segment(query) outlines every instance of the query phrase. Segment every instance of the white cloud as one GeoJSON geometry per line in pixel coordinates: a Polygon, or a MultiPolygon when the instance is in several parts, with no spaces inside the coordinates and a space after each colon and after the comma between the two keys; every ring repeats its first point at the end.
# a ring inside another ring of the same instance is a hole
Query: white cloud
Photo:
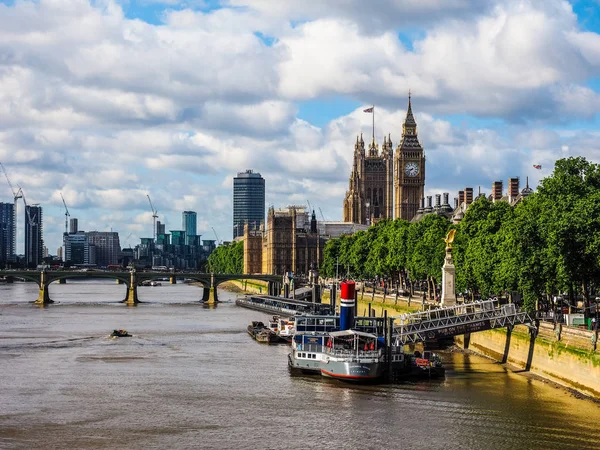
{"type": "MultiPolygon", "coordinates": [[[[300,118],[296,102],[338,96],[376,106],[376,142],[390,134],[395,148],[400,138],[409,87],[413,92],[413,106],[427,155],[427,192],[453,191],[468,185],[487,187],[493,181],[515,175],[526,177],[534,163],[543,164],[546,175],[557,157],[580,154],[600,162],[599,136],[589,131],[551,129],[555,126],[598,117],[599,94],[585,83],[600,72],[599,34],[581,31],[570,4],[561,0],[461,0],[303,1],[230,0],[236,6],[203,13],[201,1],[141,0],[143,4],[165,5],[159,26],[126,17],[122,7],[132,14],[136,5],[134,1],[42,0],[0,4],[0,160],[6,166],[13,184],[23,185],[28,201],[44,204],[47,242],[52,251],[60,244],[64,214],[60,192],[83,229],[115,229],[135,243],[138,237],[150,235],[152,220],[146,194],[150,194],[162,220],[173,230],[180,227],[182,209],[198,211],[200,231],[211,236],[213,226],[224,241],[231,237],[231,181],[236,172],[252,168],[266,178],[267,202],[279,206],[307,201],[322,208],[327,219],[341,219],[341,201],[347,187],[356,135],[362,132],[369,143],[372,116],[359,109],[341,112],[321,127],[300,118]],[[469,115],[495,119],[494,126],[473,125],[469,115]],[[457,113],[466,119],[440,116],[457,113]]],[[[5,188],[0,201],[11,201],[12,194],[5,188]]]]}

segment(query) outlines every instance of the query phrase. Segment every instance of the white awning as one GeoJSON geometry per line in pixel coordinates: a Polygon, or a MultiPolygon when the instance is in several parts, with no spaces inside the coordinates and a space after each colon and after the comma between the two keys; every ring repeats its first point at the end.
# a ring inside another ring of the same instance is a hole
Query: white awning
{"type": "Polygon", "coordinates": [[[377,339],[376,335],[364,332],[353,330],[341,330],[343,331],[339,331],[331,332],[329,334],[330,336],[335,338],[338,337],[357,336],[369,338],[377,339]]]}

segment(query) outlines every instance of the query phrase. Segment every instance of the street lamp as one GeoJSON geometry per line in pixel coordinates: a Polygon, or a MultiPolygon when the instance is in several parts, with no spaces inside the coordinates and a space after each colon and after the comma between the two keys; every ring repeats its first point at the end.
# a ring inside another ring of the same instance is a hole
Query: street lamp
{"type": "Polygon", "coordinates": [[[368,199],[365,203],[366,209],[366,217],[367,215],[366,222],[369,227],[370,225],[370,202],[368,199]]]}

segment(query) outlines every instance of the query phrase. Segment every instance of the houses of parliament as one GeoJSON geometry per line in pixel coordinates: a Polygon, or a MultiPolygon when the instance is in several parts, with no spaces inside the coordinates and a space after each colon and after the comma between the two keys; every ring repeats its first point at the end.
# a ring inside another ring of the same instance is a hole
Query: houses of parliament
{"type": "Polygon", "coordinates": [[[417,126],[412,111],[411,99],[409,94],[408,107],[402,130],[402,136],[394,154],[391,136],[384,137],[381,154],[374,138],[369,145],[367,154],[362,134],[357,138],[354,149],[353,166],[349,181],[349,188],[343,201],[343,221],[369,225],[381,219],[401,218],[409,221],[414,218],[424,197],[425,175],[425,157],[423,149],[418,139],[417,126]]]}

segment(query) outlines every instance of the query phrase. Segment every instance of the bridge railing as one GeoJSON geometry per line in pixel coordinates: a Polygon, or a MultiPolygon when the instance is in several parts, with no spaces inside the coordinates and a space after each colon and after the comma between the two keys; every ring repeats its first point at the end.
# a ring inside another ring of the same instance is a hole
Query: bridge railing
{"type": "MultiPolygon", "coordinates": [[[[479,312],[486,312],[496,310],[496,305],[497,301],[493,300],[484,300],[447,307],[443,307],[419,312],[403,314],[394,318],[396,323],[402,325],[406,325],[441,319],[451,317],[468,314],[475,314],[479,312]]],[[[507,306],[515,306],[514,304],[504,305],[507,306]]]]}
{"type": "Polygon", "coordinates": [[[486,300],[456,306],[403,315],[395,318],[394,327],[394,335],[402,342],[415,342],[435,337],[447,337],[464,333],[533,322],[526,312],[519,311],[515,304],[508,304],[496,307],[496,300],[486,300]]]}

